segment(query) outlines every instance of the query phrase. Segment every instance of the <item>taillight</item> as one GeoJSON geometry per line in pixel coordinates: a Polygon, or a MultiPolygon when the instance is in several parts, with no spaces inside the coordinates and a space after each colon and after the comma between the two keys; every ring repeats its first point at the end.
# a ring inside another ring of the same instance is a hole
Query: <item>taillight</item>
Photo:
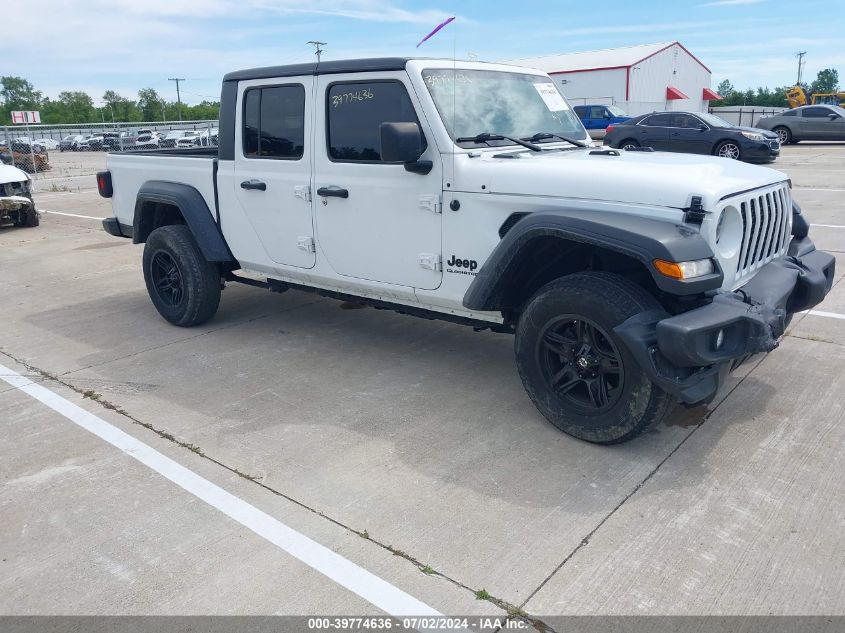
{"type": "Polygon", "coordinates": [[[606,129],[606,133],[608,133],[612,130],[614,126],[611,124],[609,125],[608,125],[606,129]]]}
{"type": "Polygon", "coordinates": [[[110,198],[113,194],[113,189],[110,171],[100,171],[96,175],[98,191],[101,196],[105,198],[110,198]]]}

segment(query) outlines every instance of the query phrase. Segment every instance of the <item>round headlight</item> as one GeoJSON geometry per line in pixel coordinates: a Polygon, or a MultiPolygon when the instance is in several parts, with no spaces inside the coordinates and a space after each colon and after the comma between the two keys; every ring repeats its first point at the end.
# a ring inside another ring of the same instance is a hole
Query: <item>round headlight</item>
{"type": "Polygon", "coordinates": [[[733,257],[739,249],[742,243],[743,231],[742,219],[738,210],[734,207],[728,206],[722,212],[717,222],[716,231],[716,248],[720,256],[727,259],[733,257]]]}

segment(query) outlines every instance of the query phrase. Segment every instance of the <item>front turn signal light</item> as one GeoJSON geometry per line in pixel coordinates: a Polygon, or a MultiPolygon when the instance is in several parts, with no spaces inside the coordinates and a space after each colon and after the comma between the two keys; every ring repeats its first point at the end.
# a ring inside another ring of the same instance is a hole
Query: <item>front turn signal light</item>
{"type": "Polygon", "coordinates": [[[715,269],[712,259],[704,259],[681,262],[672,262],[655,258],[653,265],[659,273],[669,278],[679,280],[687,280],[707,275],[713,273],[715,269]]]}

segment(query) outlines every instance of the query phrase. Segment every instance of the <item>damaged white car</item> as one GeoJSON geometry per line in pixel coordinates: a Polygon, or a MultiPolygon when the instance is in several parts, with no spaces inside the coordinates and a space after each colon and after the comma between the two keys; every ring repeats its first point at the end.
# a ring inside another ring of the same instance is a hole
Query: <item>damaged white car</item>
{"type": "Polygon", "coordinates": [[[39,225],[39,215],[32,197],[30,177],[23,171],[10,165],[0,165],[0,226],[12,223],[16,226],[34,227],[39,225]]]}

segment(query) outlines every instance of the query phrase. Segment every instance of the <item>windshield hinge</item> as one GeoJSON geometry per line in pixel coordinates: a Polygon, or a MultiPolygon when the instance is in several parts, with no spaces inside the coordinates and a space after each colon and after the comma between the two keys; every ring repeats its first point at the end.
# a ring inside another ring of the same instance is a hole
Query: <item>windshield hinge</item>
{"type": "Polygon", "coordinates": [[[439,196],[421,196],[419,200],[419,207],[424,210],[437,214],[438,213],[442,213],[442,208],[439,196]]]}
{"type": "Polygon", "coordinates": [[[692,196],[690,206],[685,210],[686,212],[684,218],[687,223],[701,224],[706,216],[706,213],[703,207],[701,196],[692,196]]]}

